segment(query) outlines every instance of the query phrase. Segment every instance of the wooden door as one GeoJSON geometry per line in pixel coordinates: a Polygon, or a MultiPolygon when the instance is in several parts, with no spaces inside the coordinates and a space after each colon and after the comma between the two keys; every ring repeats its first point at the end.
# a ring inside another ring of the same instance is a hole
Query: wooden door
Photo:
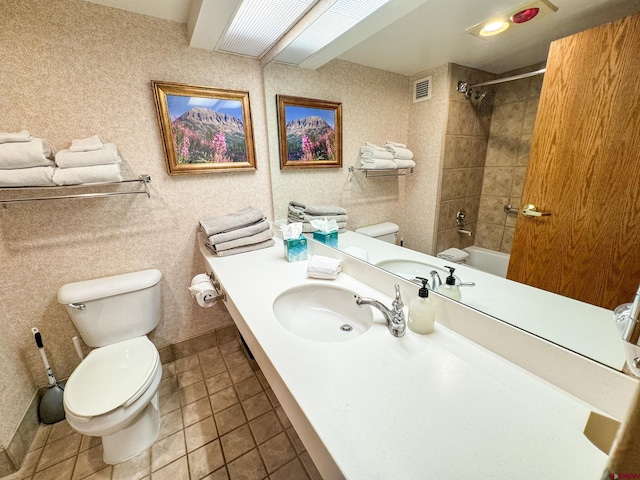
{"type": "Polygon", "coordinates": [[[533,137],[521,205],[532,204],[540,211],[550,212],[552,216],[529,218],[519,214],[507,277],[511,279],[589,303],[611,309],[622,303],[631,301],[640,281],[640,13],[554,42],[550,50],[533,137]]]}

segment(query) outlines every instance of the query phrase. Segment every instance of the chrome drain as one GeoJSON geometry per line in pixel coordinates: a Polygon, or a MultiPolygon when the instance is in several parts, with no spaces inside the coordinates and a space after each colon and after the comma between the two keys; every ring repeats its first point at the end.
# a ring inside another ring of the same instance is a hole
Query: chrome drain
{"type": "Polygon", "coordinates": [[[340,328],[342,331],[349,332],[353,330],[353,327],[351,325],[347,324],[344,324],[340,326],[340,328]]]}

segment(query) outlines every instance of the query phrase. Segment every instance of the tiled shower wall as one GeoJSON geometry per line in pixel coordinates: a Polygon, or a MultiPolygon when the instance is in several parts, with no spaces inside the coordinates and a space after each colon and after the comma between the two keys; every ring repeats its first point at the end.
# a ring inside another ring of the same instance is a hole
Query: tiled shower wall
{"type": "MultiPolygon", "coordinates": [[[[543,76],[539,75],[494,86],[496,93],[491,120],[482,187],[475,236],[474,245],[510,254],[517,217],[512,214],[507,215],[504,211],[504,205],[520,208],[522,189],[528,161],[531,139],[534,127],[543,76]]],[[[544,65],[535,65],[507,73],[501,76],[511,76],[540,69],[544,65]]]]}

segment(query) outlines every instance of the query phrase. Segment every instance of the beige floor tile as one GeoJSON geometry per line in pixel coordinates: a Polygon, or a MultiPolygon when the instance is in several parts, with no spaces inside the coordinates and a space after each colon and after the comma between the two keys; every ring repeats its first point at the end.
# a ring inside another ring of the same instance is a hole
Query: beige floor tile
{"type": "Polygon", "coordinates": [[[83,452],[98,445],[101,445],[102,443],[101,437],[94,437],[83,435],[82,438],[79,450],[79,452],[83,452]]]}
{"type": "Polygon", "coordinates": [[[101,470],[90,475],[84,478],[83,480],[111,480],[113,467],[110,465],[101,470]]]}
{"type": "Polygon", "coordinates": [[[235,325],[231,325],[231,326],[216,330],[219,345],[222,346],[222,345],[235,340],[239,340],[239,333],[235,325]]]}
{"type": "Polygon", "coordinates": [[[233,382],[234,383],[238,383],[256,374],[250,364],[247,362],[234,367],[229,369],[229,373],[233,382]]]}
{"type": "Polygon", "coordinates": [[[176,344],[171,345],[173,356],[175,360],[181,359],[192,355],[198,353],[195,344],[190,340],[185,340],[187,341],[180,342],[176,344]]]}
{"type": "Polygon", "coordinates": [[[283,409],[282,406],[279,406],[274,409],[280,421],[285,429],[286,429],[292,426],[290,421],[283,409]]]}
{"type": "Polygon", "coordinates": [[[208,397],[205,397],[182,408],[182,413],[183,423],[185,427],[193,424],[207,417],[212,415],[212,411],[210,401],[208,397]]]}
{"type": "Polygon", "coordinates": [[[249,422],[251,430],[258,445],[273,437],[284,430],[277,416],[273,410],[271,410],[249,422]]]}
{"type": "Polygon", "coordinates": [[[166,395],[159,396],[159,411],[162,416],[176,409],[180,408],[180,397],[179,392],[174,392],[166,395]]]}
{"type": "Polygon", "coordinates": [[[215,414],[215,419],[218,429],[219,436],[221,436],[231,431],[247,422],[244,412],[240,404],[236,404],[215,414]]]}
{"type": "Polygon", "coordinates": [[[72,474],[75,461],[75,456],[51,466],[35,474],[32,480],[67,480],[71,479],[72,474]]]}
{"type": "Polygon", "coordinates": [[[224,344],[219,347],[220,352],[225,356],[226,356],[240,352],[243,352],[241,344],[239,341],[235,341],[237,342],[231,342],[224,344]]]}
{"type": "Polygon", "coordinates": [[[36,469],[37,472],[45,469],[68,458],[75,456],[78,452],[81,441],[81,435],[78,433],[75,433],[46,444],[44,448],[36,469]]]}
{"type": "Polygon", "coordinates": [[[291,460],[296,457],[296,453],[288,437],[284,431],[273,438],[260,445],[259,450],[267,469],[270,474],[291,460]]]}
{"type": "Polygon", "coordinates": [[[254,419],[272,409],[272,406],[268,398],[264,392],[260,392],[260,393],[241,402],[248,420],[254,419]]]}
{"type": "Polygon", "coordinates": [[[229,477],[226,466],[225,466],[208,475],[201,480],[229,480],[229,477]]]}
{"type": "Polygon", "coordinates": [[[51,430],[49,435],[47,439],[47,443],[50,443],[54,441],[64,437],[70,435],[75,432],[71,426],[70,426],[66,420],[64,420],[51,425],[51,430]]]}
{"type": "Polygon", "coordinates": [[[258,371],[255,373],[263,387],[266,390],[270,388],[270,386],[267,380],[262,371],[258,371]]]}
{"type": "Polygon", "coordinates": [[[35,450],[32,450],[27,453],[20,468],[20,470],[2,478],[2,480],[19,480],[30,479],[35,471],[35,469],[43,449],[42,447],[35,450]]]}
{"type": "Polygon", "coordinates": [[[162,370],[162,379],[169,378],[167,377],[175,376],[177,373],[175,362],[171,362],[162,365],[163,372],[162,370]]]}
{"type": "Polygon", "coordinates": [[[256,376],[253,376],[236,384],[235,387],[238,397],[241,401],[245,400],[263,391],[262,386],[256,376]]]}
{"type": "Polygon", "coordinates": [[[201,352],[209,349],[217,345],[217,338],[216,331],[214,330],[194,338],[193,341],[195,348],[196,352],[201,352]]]}
{"type": "Polygon", "coordinates": [[[323,480],[322,477],[317,469],[308,452],[304,452],[299,456],[311,480],[323,480]]]}
{"type": "Polygon", "coordinates": [[[192,385],[186,387],[179,390],[180,402],[182,406],[187,405],[195,401],[207,396],[208,393],[203,380],[192,385]]]}
{"type": "Polygon", "coordinates": [[[298,458],[295,458],[280,468],[269,476],[270,480],[308,480],[308,475],[301,462],[298,458]]]}
{"type": "Polygon", "coordinates": [[[239,457],[255,447],[256,446],[248,425],[244,425],[221,437],[221,442],[225,458],[229,463],[229,461],[239,457]]]}
{"type": "Polygon", "coordinates": [[[160,440],[178,431],[183,429],[182,413],[180,409],[177,409],[167,414],[162,416],[160,420],[160,429],[158,435],[157,440],[160,440]]]}
{"type": "Polygon", "coordinates": [[[44,447],[45,444],[52,429],[52,425],[41,424],[38,429],[29,449],[29,451],[36,450],[40,448],[44,447]]]}
{"type": "Polygon", "coordinates": [[[233,383],[228,372],[225,367],[224,371],[211,377],[206,379],[205,382],[208,391],[210,395],[219,391],[223,389],[233,385],[233,383]]]}
{"type": "Polygon", "coordinates": [[[215,393],[209,397],[210,399],[213,412],[216,413],[221,411],[239,402],[235,391],[233,387],[229,387],[227,388],[215,393]]]}
{"type": "Polygon", "coordinates": [[[184,429],[185,440],[186,442],[187,451],[190,452],[210,442],[218,437],[216,426],[213,417],[211,416],[184,429]]]}
{"type": "Polygon", "coordinates": [[[198,354],[192,354],[192,355],[179,359],[174,362],[175,363],[176,373],[180,373],[199,367],[200,364],[198,354]]]}
{"type": "Polygon", "coordinates": [[[189,471],[192,479],[200,479],[223,467],[225,463],[219,440],[215,440],[199,448],[188,454],[189,471]]]}
{"type": "Polygon", "coordinates": [[[204,380],[202,372],[199,365],[196,366],[196,367],[177,374],[178,380],[178,384],[180,388],[183,388],[196,383],[197,382],[204,380]]]}
{"type": "Polygon", "coordinates": [[[158,392],[159,396],[167,395],[167,394],[175,392],[179,390],[177,375],[169,376],[162,379],[159,387],[158,392]]]}
{"type": "Polygon", "coordinates": [[[274,408],[280,405],[280,403],[275,394],[271,388],[266,388],[265,391],[270,402],[274,408]]]}
{"type": "Polygon", "coordinates": [[[114,465],[112,478],[115,480],[140,480],[150,474],[151,449],[148,449],[140,454],[124,462],[114,465]]]}
{"type": "Polygon", "coordinates": [[[204,378],[209,378],[220,373],[227,371],[227,366],[222,357],[220,357],[201,363],[201,367],[203,374],[204,378]]]}
{"type": "Polygon", "coordinates": [[[221,357],[221,353],[219,347],[213,347],[198,353],[200,364],[204,364],[208,362],[212,361],[221,357]]]}
{"type": "Polygon", "coordinates": [[[80,479],[102,470],[108,466],[103,460],[102,456],[103,454],[102,445],[97,445],[79,454],[78,454],[72,478],[75,480],[80,479]]]}
{"type": "Polygon", "coordinates": [[[305,451],[305,447],[297,433],[292,426],[286,430],[287,434],[298,455],[305,451]]]}
{"type": "Polygon", "coordinates": [[[188,468],[187,457],[183,456],[175,461],[152,473],[151,480],[189,480],[189,472],[188,468]]]}
{"type": "Polygon", "coordinates": [[[253,449],[237,459],[227,464],[227,467],[229,471],[230,480],[261,480],[265,478],[267,474],[264,466],[256,449],[253,449]]]}
{"type": "Polygon", "coordinates": [[[184,431],[180,431],[155,443],[151,448],[151,471],[154,472],[186,454],[184,435],[184,431]]]}
{"type": "Polygon", "coordinates": [[[230,368],[241,365],[241,364],[248,363],[247,357],[245,356],[244,352],[239,351],[239,352],[232,353],[228,355],[223,355],[224,360],[228,368],[230,368]]]}

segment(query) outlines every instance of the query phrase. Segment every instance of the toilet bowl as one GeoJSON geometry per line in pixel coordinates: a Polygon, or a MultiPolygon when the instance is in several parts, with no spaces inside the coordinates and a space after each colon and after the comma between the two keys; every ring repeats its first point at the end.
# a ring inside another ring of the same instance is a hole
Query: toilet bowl
{"type": "Polygon", "coordinates": [[[94,348],[73,372],[66,383],[63,402],[68,423],[74,430],[85,435],[102,437],[104,461],[109,464],[119,463],[137,455],[153,444],[159,432],[160,420],[158,405],[158,392],[162,374],[162,367],[157,349],[145,334],[157,326],[160,314],[159,301],[160,272],[155,269],[65,285],[58,291],[58,302],[65,304],[68,313],[86,343],[94,348]]]}

